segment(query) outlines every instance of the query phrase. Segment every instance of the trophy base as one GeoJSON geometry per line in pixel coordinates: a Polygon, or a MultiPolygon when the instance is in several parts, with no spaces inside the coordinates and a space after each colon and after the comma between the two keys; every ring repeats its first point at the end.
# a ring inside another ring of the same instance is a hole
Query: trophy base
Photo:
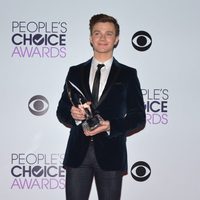
{"type": "Polygon", "coordinates": [[[82,127],[84,131],[85,130],[91,131],[98,127],[99,126],[101,121],[103,120],[100,115],[95,115],[95,116],[86,120],[82,123],[82,127]]]}

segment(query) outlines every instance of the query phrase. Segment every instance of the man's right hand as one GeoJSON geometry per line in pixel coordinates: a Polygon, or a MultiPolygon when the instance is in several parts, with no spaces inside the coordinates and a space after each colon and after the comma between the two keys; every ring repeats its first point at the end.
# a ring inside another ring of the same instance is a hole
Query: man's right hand
{"type": "Polygon", "coordinates": [[[81,121],[85,119],[85,113],[84,109],[78,107],[72,106],[71,110],[71,114],[74,120],[79,121],[81,121]]]}
{"type": "Polygon", "coordinates": [[[89,109],[90,111],[90,106],[91,102],[87,102],[87,103],[77,106],[79,107],[72,106],[71,110],[71,114],[74,120],[78,121],[82,121],[86,119],[86,115],[85,108],[89,109]]]}

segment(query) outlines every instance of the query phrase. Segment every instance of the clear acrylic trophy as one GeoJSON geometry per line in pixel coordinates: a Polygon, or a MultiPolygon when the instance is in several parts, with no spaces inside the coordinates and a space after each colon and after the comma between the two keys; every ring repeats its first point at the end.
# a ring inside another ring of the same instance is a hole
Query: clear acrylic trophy
{"type": "MultiPolygon", "coordinates": [[[[74,84],[70,81],[68,81],[67,84],[67,88],[68,96],[72,104],[73,105],[77,107],[79,106],[77,105],[82,105],[86,103],[88,101],[82,91],[74,84]]],[[[103,120],[99,114],[95,114],[95,110],[89,107],[84,107],[84,108],[86,115],[85,114],[86,119],[82,122],[82,126],[84,130],[89,130],[89,131],[93,130],[99,126],[101,121],[103,120]]]]}

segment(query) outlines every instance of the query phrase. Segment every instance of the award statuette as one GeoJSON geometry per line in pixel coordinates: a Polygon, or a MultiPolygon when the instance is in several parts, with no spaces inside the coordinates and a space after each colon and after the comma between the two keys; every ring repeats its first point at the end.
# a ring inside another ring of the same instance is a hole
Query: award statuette
{"type": "MultiPolygon", "coordinates": [[[[88,101],[84,95],[78,87],[70,81],[68,81],[67,84],[67,88],[68,96],[72,104],[73,105],[77,107],[79,106],[77,105],[82,105],[86,103],[88,101]]],[[[95,113],[94,115],[95,111],[89,108],[85,107],[84,109],[86,114],[85,116],[86,118],[82,123],[83,130],[89,130],[89,131],[93,130],[99,126],[101,121],[103,120],[100,115],[96,114],[95,113]]]]}

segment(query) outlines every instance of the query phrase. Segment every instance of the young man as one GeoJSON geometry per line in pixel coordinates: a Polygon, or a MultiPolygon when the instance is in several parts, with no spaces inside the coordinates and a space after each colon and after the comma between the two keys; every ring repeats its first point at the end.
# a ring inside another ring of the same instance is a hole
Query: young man
{"type": "Polygon", "coordinates": [[[64,160],[63,164],[66,169],[66,196],[67,200],[88,200],[94,176],[99,200],[119,200],[121,195],[122,177],[127,171],[127,162],[126,137],[143,129],[146,123],[144,104],[139,81],[137,77],[136,69],[124,65],[118,62],[113,56],[113,50],[118,45],[119,39],[119,25],[116,19],[111,16],[103,14],[96,14],[90,20],[90,42],[93,49],[93,57],[86,62],[78,65],[70,67],[66,80],[63,92],[57,110],[57,116],[60,122],[67,127],[71,128],[64,160]],[[99,114],[102,118],[98,127],[92,130],[85,129],[82,125],[87,115],[86,108],[99,114]],[[68,84],[69,82],[79,88],[88,101],[84,104],[74,105],[70,98],[68,84]],[[96,88],[96,72],[99,71],[100,84],[96,88]],[[102,64],[98,71],[98,64],[102,64]]]}

